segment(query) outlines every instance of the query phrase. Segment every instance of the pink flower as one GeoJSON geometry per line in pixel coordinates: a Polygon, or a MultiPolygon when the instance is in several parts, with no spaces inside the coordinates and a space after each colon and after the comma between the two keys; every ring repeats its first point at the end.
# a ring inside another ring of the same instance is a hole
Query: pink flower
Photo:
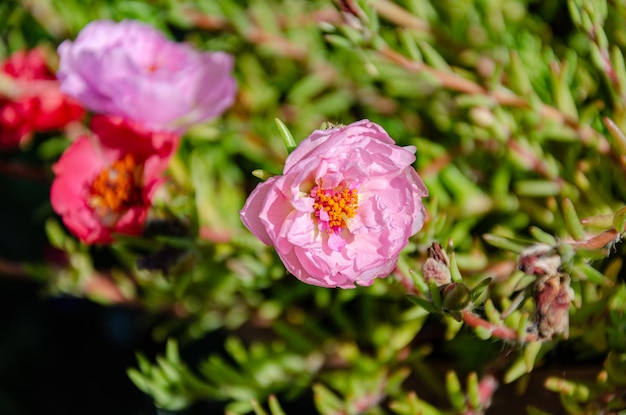
{"type": "Polygon", "coordinates": [[[415,160],[415,146],[399,147],[380,126],[364,119],[344,127],[315,131],[296,148],[286,160],[283,175],[273,177],[258,185],[250,196],[241,212],[241,218],[246,227],[265,244],[274,246],[289,272],[305,283],[325,287],[354,288],[355,284],[370,285],[375,277],[386,277],[396,266],[400,251],[408,244],[408,239],[422,228],[426,213],[421,200],[428,193],[421,179],[411,165],[415,160]]]}
{"type": "Polygon", "coordinates": [[[97,243],[110,243],[113,239],[112,233],[136,235],[141,233],[154,193],[162,182],[161,174],[167,167],[168,162],[178,142],[178,136],[172,133],[156,133],[120,118],[99,115],[93,118],[91,124],[93,136],[83,135],[72,143],[53,167],[56,176],[51,189],[51,201],[53,209],[61,216],[66,226],[82,241],[88,244],[97,243]]]}
{"type": "Polygon", "coordinates": [[[90,23],[81,31],[75,41],[64,41],[59,47],[60,65],[58,73],[62,91],[77,99],[86,107],[96,112],[121,116],[141,122],[153,129],[167,129],[182,132],[190,125],[211,119],[223,113],[235,100],[236,84],[232,74],[233,56],[222,52],[198,52],[189,46],[168,40],[162,33],[143,23],[127,20],[118,23],[107,20],[98,20],[90,23]]]}
{"type": "Polygon", "coordinates": [[[12,149],[29,141],[33,132],[43,132],[62,128],[73,121],[79,120],[84,115],[84,111],[78,103],[62,94],[57,81],[47,66],[43,53],[38,49],[16,52],[0,66],[0,72],[11,80],[6,89],[4,95],[0,95],[0,149],[12,149]]]}

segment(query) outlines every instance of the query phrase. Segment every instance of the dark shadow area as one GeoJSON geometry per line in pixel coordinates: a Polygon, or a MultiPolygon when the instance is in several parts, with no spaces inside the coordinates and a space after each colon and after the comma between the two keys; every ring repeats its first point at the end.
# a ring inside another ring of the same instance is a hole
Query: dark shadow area
{"type": "Polygon", "coordinates": [[[38,293],[41,287],[37,284],[20,280],[0,278],[0,414],[9,415],[61,414],[65,415],[80,414],[120,414],[139,415],[155,413],[151,400],[133,385],[126,375],[126,368],[136,365],[135,351],[140,350],[149,356],[160,351],[159,346],[150,340],[150,327],[146,327],[140,314],[135,310],[119,307],[105,307],[86,300],[73,298],[44,298],[38,293]]]}

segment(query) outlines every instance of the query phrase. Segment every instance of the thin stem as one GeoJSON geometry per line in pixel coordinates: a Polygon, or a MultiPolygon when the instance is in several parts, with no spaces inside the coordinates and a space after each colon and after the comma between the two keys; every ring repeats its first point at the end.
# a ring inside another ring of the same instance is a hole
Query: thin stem
{"type": "Polygon", "coordinates": [[[463,322],[469,326],[474,328],[483,327],[488,329],[494,337],[506,340],[512,340],[528,342],[537,340],[538,336],[530,332],[520,339],[516,331],[508,327],[495,325],[485,320],[468,310],[464,310],[462,313],[463,322]]]}
{"type": "MultiPolygon", "coordinates": [[[[380,55],[411,72],[418,73],[424,72],[434,77],[444,87],[461,93],[483,95],[492,98],[497,104],[529,109],[534,108],[528,100],[507,91],[490,91],[475,82],[462,77],[454,73],[446,72],[431,67],[422,62],[414,61],[391,49],[386,46],[383,46],[377,50],[380,55]]],[[[584,144],[589,145],[594,143],[600,153],[605,154],[610,153],[610,146],[605,137],[588,126],[579,124],[578,120],[568,117],[555,107],[542,103],[536,109],[542,117],[559,122],[573,129],[584,144]]]]}
{"type": "Polygon", "coordinates": [[[430,32],[431,30],[429,23],[421,19],[399,6],[387,0],[377,0],[372,3],[372,6],[380,16],[400,26],[413,29],[424,32],[430,32]]]}
{"type": "Polygon", "coordinates": [[[610,229],[600,234],[593,236],[589,236],[584,240],[577,242],[572,242],[571,244],[574,248],[579,249],[600,249],[604,248],[608,245],[616,241],[620,238],[620,234],[614,229],[610,229]]]}
{"type": "Polygon", "coordinates": [[[21,278],[29,276],[23,267],[19,264],[5,260],[0,258],[0,275],[5,276],[21,278]]]}
{"type": "Polygon", "coordinates": [[[48,181],[49,176],[45,170],[41,168],[26,165],[22,163],[6,161],[0,161],[0,174],[28,179],[38,181],[48,181]]]}

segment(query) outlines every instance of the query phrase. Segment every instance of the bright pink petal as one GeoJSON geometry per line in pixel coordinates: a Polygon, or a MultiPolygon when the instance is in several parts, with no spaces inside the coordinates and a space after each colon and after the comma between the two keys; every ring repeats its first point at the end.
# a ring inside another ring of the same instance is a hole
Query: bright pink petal
{"type": "Polygon", "coordinates": [[[145,124],[150,129],[184,132],[191,125],[211,119],[222,114],[234,101],[236,93],[236,83],[232,73],[233,57],[223,52],[200,52],[185,44],[173,42],[151,26],[135,21],[125,20],[118,23],[107,20],[97,20],[86,25],[74,41],[64,41],[58,49],[60,59],[58,75],[62,91],[73,97],[95,112],[129,118],[145,124]]]}
{"type": "Polygon", "coordinates": [[[177,140],[177,136],[168,140],[153,140],[154,136],[160,134],[144,130],[136,130],[133,125],[116,118],[96,116],[94,120],[94,129],[97,135],[82,136],[72,143],[53,167],[56,176],[52,184],[50,197],[53,209],[61,216],[66,226],[80,239],[86,243],[109,243],[113,240],[112,233],[136,235],[142,232],[153,194],[163,181],[161,174],[165,168],[177,140]],[[142,180],[135,184],[141,196],[135,205],[117,210],[107,210],[106,206],[100,206],[99,210],[94,209],[93,183],[100,173],[130,153],[143,173],[142,180]],[[155,143],[162,147],[156,148],[155,143]]]}
{"type": "Polygon", "coordinates": [[[315,131],[296,148],[286,160],[283,176],[274,177],[255,190],[247,201],[242,218],[245,225],[266,244],[274,246],[288,271],[305,283],[325,287],[353,288],[357,285],[369,286],[375,278],[383,278],[393,272],[401,252],[408,243],[409,238],[422,228],[425,218],[425,210],[421,199],[427,195],[426,187],[411,165],[415,160],[415,147],[398,147],[381,127],[364,119],[347,126],[315,131]]]}
{"type": "Polygon", "coordinates": [[[262,221],[260,217],[261,212],[265,204],[268,193],[272,190],[273,183],[279,178],[275,176],[268,179],[264,182],[257,185],[257,186],[248,198],[243,208],[240,212],[241,219],[245,226],[260,240],[267,245],[271,245],[272,241],[266,229],[266,225],[262,221]]]}
{"type": "Polygon", "coordinates": [[[95,137],[82,136],[72,143],[66,150],[52,169],[56,176],[51,188],[51,202],[55,211],[61,215],[78,209],[82,209],[85,205],[84,197],[88,183],[100,173],[115,157],[114,153],[97,148],[94,142],[95,137]]]}

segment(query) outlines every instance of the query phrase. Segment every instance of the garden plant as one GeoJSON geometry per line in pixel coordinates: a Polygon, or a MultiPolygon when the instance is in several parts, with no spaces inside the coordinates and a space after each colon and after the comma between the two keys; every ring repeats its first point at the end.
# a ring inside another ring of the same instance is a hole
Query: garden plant
{"type": "Polygon", "coordinates": [[[139,351],[124,375],[151,401],[152,413],[296,414],[348,415],[359,414],[626,414],[626,274],[622,236],[626,227],[626,2],[620,0],[155,0],[11,0],[0,4],[0,199],[4,205],[0,230],[0,275],[38,281],[40,298],[79,297],[112,309],[131,309],[150,321],[150,335],[160,352],[139,351]],[[14,255],[16,246],[29,255],[14,255]]]}

